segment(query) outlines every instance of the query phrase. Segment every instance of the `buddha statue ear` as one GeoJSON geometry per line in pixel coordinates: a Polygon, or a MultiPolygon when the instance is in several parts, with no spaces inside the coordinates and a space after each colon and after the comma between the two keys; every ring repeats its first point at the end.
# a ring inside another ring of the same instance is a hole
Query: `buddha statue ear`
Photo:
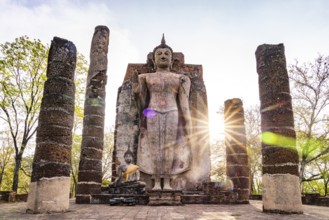
{"type": "MultiPolygon", "coordinates": [[[[151,59],[153,66],[153,70],[155,73],[156,69],[156,66],[154,58],[151,59]]],[[[154,56],[153,55],[153,57],[154,57],[154,56]]]]}

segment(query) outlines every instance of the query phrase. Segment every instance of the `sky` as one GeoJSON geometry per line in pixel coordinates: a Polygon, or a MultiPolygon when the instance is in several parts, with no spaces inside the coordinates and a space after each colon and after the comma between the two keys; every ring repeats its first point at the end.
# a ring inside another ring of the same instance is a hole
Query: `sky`
{"type": "Polygon", "coordinates": [[[160,44],[161,36],[165,34],[167,44],[176,52],[182,52],[185,56],[185,64],[203,64],[204,81],[208,95],[209,121],[211,140],[214,141],[223,135],[223,120],[217,112],[227,99],[238,98],[243,100],[244,108],[259,104],[258,85],[258,79],[256,68],[255,52],[257,47],[262,44],[275,44],[284,43],[287,64],[294,64],[296,59],[300,62],[312,61],[320,54],[329,56],[329,1],[325,0],[216,0],[203,0],[198,1],[184,0],[168,0],[164,1],[154,0],[96,0],[92,1],[72,0],[0,0],[0,42],[13,41],[17,37],[26,35],[33,39],[39,39],[45,44],[49,45],[54,36],[68,39],[76,45],[78,52],[82,53],[88,60],[92,36],[97,25],[106,25],[110,30],[108,77],[106,104],[106,127],[110,128],[115,123],[115,107],[118,87],[122,84],[128,63],[145,63],[147,54],[152,51],[154,47],[160,44]]]}

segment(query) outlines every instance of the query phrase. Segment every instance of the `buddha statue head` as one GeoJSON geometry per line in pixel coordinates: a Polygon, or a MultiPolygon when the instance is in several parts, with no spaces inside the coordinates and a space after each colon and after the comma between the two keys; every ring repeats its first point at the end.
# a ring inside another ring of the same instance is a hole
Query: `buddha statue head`
{"type": "Polygon", "coordinates": [[[154,48],[153,53],[153,61],[155,66],[157,70],[170,70],[172,66],[173,60],[173,52],[172,48],[167,45],[163,34],[161,42],[161,44],[154,48]]]}

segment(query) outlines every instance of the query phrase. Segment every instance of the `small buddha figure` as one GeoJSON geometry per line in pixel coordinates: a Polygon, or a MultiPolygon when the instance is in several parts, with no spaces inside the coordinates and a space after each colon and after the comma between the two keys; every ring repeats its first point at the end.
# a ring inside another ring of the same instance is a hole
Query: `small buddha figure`
{"type": "Polygon", "coordinates": [[[140,174],[138,165],[132,164],[133,158],[133,151],[132,153],[128,147],[128,149],[124,154],[124,156],[125,164],[119,166],[117,171],[118,175],[114,182],[109,186],[110,190],[110,192],[114,193],[119,193],[138,194],[143,193],[146,184],[144,182],[140,181],[139,180],[140,174]]]}
{"type": "Polygon", "coordinates": [[[160,45],[153,49],[153,58],[156,69],[155,73],[149,73],[141,74],[135,73],[132,79],[132,87],[136,98],[139,102],[138,104],[141,115],[141,121],[138,151],[137,158],[137,164],[140,166],[141,172],[151,175],[154,181],[153,190],[173,190],[170,183],[172,176],[185,172],[190,169],[191,159],[191,152],[189,139],[191,134],[192,127],[191,116],[189,106],[189,96],[191,84],[189,77],[185,75],[176,73],[171,71],[173,60],[173,51],[166,43],[163,36],[160,45]]]}

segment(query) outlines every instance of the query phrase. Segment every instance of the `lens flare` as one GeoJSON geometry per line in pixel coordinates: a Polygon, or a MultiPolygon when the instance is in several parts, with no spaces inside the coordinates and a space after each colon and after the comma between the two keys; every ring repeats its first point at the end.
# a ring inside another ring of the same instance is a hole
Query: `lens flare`
{"type": "Polygon", "coordinates": [[[291,137],[289,137],[279,134],[272,132],[263,132],[262,135],[262,142],[266,144],[271,145],[288,148],[294,148],[296,144],[296,139],[291,137]]]}
{"type": "Polygon", "coordinates": [[[154,110],[150,108],[147,108],[143,110],[143,112],[144,116],[150,119],[156,116],[157,112],[156,114],[156,110],[155,112],[154,110]]]}

